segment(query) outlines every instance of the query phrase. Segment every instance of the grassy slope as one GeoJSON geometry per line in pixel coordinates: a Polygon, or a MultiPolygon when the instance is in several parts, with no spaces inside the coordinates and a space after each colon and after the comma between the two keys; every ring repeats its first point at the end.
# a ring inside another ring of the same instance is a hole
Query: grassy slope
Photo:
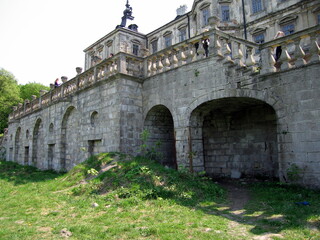
{"type": "Polygon", "coordinates": [[[0,239],[61,239],[61,230],[66,229],[72,233],[72,239],[259,239],[266,232],[280,233],[287,239],[315,239],[319,231],[319,193],[308,190],[292,189],[288,190],[279,185],[254,185],[252,189],[253,199],[246,208],[245,214],[240,217],[233,216],[227,209],[221,210],[226,204],[224,191],[211,181],[203,177],[195,177],[183,171],[178,172],[161,166],[149,160],[138,158],[122,161],[127,157],[120,154],[101,154],[96,158],[92,158],[76,167],[67,174],[59,174],[47,171],[42,172],[30,167],[24,167],[8,162],[0,162],[0,239]],[[90,180],[90,174],[100,170],[101,165],[111,163],[114,167],[90,180]],[[314,204],[308,206],[299,206],[291,203],[306,198],[314,204]],[[267,217],[280,216],[281,222],[267,217]],[[87,184],[78,184],[87,177],[87,184]],[[92,203],[97,203],[99,207],[92,207],[92,203]],[[119,161],[113,163],[114,158],[119,161]],[[277,196],[273,199],[270,195],[277,196]]]}

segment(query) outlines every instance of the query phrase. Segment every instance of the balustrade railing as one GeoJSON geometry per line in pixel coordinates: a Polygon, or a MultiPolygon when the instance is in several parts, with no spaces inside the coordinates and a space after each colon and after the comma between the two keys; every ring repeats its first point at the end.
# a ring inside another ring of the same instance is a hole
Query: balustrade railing
{"type": "Polygon", "coordinates": [[[168,48],[151,55],[147,57],[147,67],[145,75],[149,77],[181,66],[190,63],[204,59],[208,57],[216,57],[219,62],[221,60],[226,63],[237,65],[241,68],[246,67],[250,68],[256,65],[258,56],[255,57],[253,49],[258,50],[260,45],[235,37],[234,37],[219,30],[214,28],[186,41],[179,43],[168,48]],[[247,53],[244,56],[243,52],[247,53]]]}
{"type": "Polygon", "coordinates": [[[319,58],[320,50],[318,41],[320,30],[320,25],[304,30],[285,37],[273,40],[260,45],[243,39],[232,36],[213,27],[209,30],[197,36],[150,55],[143,58],[121,52],[110,58],[104,60],[81,74],[80,71],[76,77],[62,84],[60,87],[51,89],[48,93],[42,92],[39,100],[34,95],[31,101],[26,101],[23,106],[21,103],[18,107],[14,107],[13,111],[9,116],[10,121],[18,118],[58,101],[92,85],[97,82],[105,80],[116,74],[124,74],[140,78],[153,76],[179,67],[184,65],[209,58],[214,58],[229,67],[233,67],[255,73],[265,74],[285,70],[315,62],[319,62],[319,58]],[[282,53],[280,59],[276,62],[274,56],[274,51],[277,46],[282,46],[282,53]]]}
{"type": "Polygon", "coordinates": [[[114,75],[120,73],[129,75],[137,77],[142,77],[143,73],[142,71],[143,67],[143,59],[141,58],[124,53],[119,53],[113,57],[102,61],[100,63],[84,72],[79,74],[72,79],[64,83],[60,87],[52,88],[49,92],[43,91],[40,92],[40,99],[33,96],[31,101],[25,101],[24,105],[20,103],[18,106],[14,107],[13,112],[9,116],[9,121],[20,118],[25,115],[47,106],[73,94],[80,90],[84,89],[90,86],[99,81],[105,80],[114,75]]]}
{"type": "Polygon", "coordinates": [[[319,53],[320,55],[319,40],[320,27],[318,24],[317,26],[280,38],[271,41],[260,45],[260,49],[261,53],[261,73],[263,74],[281,71],[299,67],[303,66],[310,63],[319,62],[319,53]],[[282,51],[280,58],[276,61],[274,56],[275,54],[275,49],[280,46],[282,51]]]}

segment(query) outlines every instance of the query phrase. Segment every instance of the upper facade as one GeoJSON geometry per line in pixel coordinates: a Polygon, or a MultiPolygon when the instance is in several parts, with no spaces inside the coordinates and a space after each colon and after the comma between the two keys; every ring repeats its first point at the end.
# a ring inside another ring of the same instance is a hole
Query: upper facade
{"type": "Polygon", "coordinates": [[[100,39],[84,50],[85,54],[85,70],[105,59],[119,52],[123,52],[141,57],[148,56],[191,38],[207,31],[210,27],[210,22],[216,22],[217,28],[236,37],[244,39],[260,44],[272,40],[278,31],[282,31],[287,35],[318,25],[320,22],[320,2],[316,0],[250,0],[246,1],[238,0],[195,0],[192,7],[191,11],[186,12],[186,6],[181,6],[177,11],[177,17],[168,23],[146,35],[139,32],[136,25],[131,25],[127,28],[119,25],[115,30],[100,39]]]}

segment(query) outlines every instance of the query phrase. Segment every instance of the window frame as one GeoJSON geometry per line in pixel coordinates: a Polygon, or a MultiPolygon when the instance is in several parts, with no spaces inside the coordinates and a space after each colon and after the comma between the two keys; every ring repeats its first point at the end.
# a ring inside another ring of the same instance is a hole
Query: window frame
{"type": "Polygon", "coordinates": [[[255,14],[262,12],[264,9],[263,0],[252,0],[251,3],[251,5],[252,13],[255,14]]]}
{"type": "Polygon", "coordinates": [[[210,13],[210,9],[209,6],[205,6],[205,7],[201,9],[202,23],[202,27],[208,26],[209,24],[210,13]]]}
{"type": "Polygon", "coordinates": [[[140,45],[136,43],[132,43],[132,54],[138,56],[139,56],[140,45]]]}
{"type": "Polygon", "coordinates": [[[184,28],[180,28],[179,31],[179,42],[183,42],[183,41],[187,40],[187,29],[185,26],[184,28]]]}
{"type": "Polygon", "coordinates": [[[150,41],[151,51],[152,49],[152,54],[157,52],[158,50],[158,39],[153,39],[150,41]]]}
{"type": "Polygon", "coordinates": [[[230,6],[228,5],[222,5],[220,6],[221,12],[221,21],[224,22],[229,22],[230,20],[230,6]],[[226,12],[225,10],[227,9],[227,15],[223,14],[226,12]],[[225,17],[226,16],[228,17],[225,17]]]}
{"type": "Polygon", "coordinates": [[[281,29],[281,31],[285,33],[286,36],[295,33],[295,22],[293,21],[289,21],[291,22],[287,22],[280,25],[281,29]],[[290,31],[289,25],[291,27],[292,25],[292,29],[290,29],[294,31],[290,31]],[[286,29],[287,28],[289,29],[286,29]]]}
{"type": "Polygon", "coordinates": [[[164,35],[164,44],[165,48],[167,48],[171,46],[172,46],[172,33],[164,35]]]}

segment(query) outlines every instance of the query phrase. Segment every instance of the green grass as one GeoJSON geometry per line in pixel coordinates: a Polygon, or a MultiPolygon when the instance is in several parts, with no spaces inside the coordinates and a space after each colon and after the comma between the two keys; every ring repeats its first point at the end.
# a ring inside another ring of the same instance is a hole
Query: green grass
{"type": "Polygon", "coordinates": [[[245,207],[243,215],[239,216],[234,214],[226,208],[222,210],[223,206],[228,206],[225,191],[211,180],[203,176],[195,176],[183,171],[177,171],[165,168],[155,162],[142,158],[130,158],[122,154],[114,153],[105,153],[89,159],[67,173],[57,173],[50,171],[40,171],[34,168],[3,161],[0,162],[0,239],[62,239],[61,230],[66,229],[72,233],[71,239],[208,239],[254,239],[268,233],[279,234],[286,239],[318,239],[319,229],[319,193],[301,188],[269,183],[265,184],[254,184],[250,186],[252,198],[245,207]],[[96,174],[105,164],[114,165],[110,170],[96,174]],[[299,201],[310,201],[311,205],[306,206],[295,205],[299,201]],[[96,203],[100,206],[92,207],[92,203],[96,203]],[[280,219],[275,220],[274,215],[280,219]]]}

